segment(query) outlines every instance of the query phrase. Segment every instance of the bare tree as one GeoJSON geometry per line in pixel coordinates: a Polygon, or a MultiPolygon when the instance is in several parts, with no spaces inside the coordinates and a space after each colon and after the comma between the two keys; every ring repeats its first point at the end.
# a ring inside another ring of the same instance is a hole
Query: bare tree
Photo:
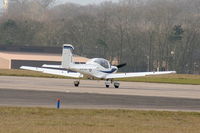
{"type": "Polygon", "coordinates": [[[199,23],[200,19],[200,4],[199,0],[167,0],[163,1],[157,0],[120,0],[120,3],[105,2],[98,5],[88,5],[84,6],[73,4],[64,4],[54,6],[55,0],[16,0],[16,3],[6,12],[0,17],[0,45],[4,44],[9,45],[42,45],[59,46],[65,43],[72,43],[77,48],[77,52],[83,56],[94,57],[92,56],[108,58],[110,61],[117,59],[119,63],[128,62],[128,66],[121,70],[126,71],[151,71],[157,68],[164,70],[176,70],[181,73],[200,73],[200,45],[199,47],[200,41],[199,37],[200,33],[200,27],[199,23]]]}

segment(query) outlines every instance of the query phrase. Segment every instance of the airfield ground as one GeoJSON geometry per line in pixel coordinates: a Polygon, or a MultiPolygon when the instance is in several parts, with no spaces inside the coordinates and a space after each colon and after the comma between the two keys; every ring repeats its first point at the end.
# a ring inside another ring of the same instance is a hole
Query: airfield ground
{"type": "Polygon", "coordinates": [[[151,111],[144,111],[122,110],[108,110],[68,109],[62,109],[58,110],[49,108],[32,108],[0,107],[0,132],[3,133],[67,133],[116,133],[134,133],[132,132],[141,133],[199,133],[200,129],[200,113],[188,112],[173,112],[151,111]]]}
{"type": "MultiPolygon", "coordinates": [[[[153,77],[149,77],[142,79],[138,79],[142,82],[157,82],[160,80],[164,81],[168,79],[172,79],[169,83],[174,83],[179,82],[179,85],[173,84],[141,83],[121,82],[122,88],[118,89],[112,88],[105,88],[102,81],[92,81],[84,80],[79,88],[73,87],[72,79],[51,79],[54,78],[63,78],[63,77],[44,74],[29,71],[15,70],[0,70],[0,75],[10,75],[8,76],[0,76],[0,133],[66,133],[130,133],[134,132],[139,133],[167,133],[171,132],[176,133],[199,133],[200,129],[200,116],[199,107],[200,109],[199,85],[180,85],[183,84],[200,84],[200,75],[167,75],[157,76],[151,81],[153,77]],[[62,106],[68,106],[64,109],[54,109],[51,107],[55,107],[55,99],[60,96],[62,97],[62,106]],[[168,111],[148,111],[152,109],[155,110],[170,110],[168,111]],[[49,78],[32,78],[32,76],[37,77],[51,77],[49,78]],[[16,76],[30,76],[28,77],[14,77],[16,76]],[[81,108],[81,106],[85,106],[86,108],[81,108]],[[125,111],[124,107],[129,109],[125,111]],[[94,109],[86,109],[90,107],[94,109]],[[79,109],[73,109],[73,107],[77,108],[79,109]]],[[[134,79],[129,80],[134,81],[134,79]]]]}

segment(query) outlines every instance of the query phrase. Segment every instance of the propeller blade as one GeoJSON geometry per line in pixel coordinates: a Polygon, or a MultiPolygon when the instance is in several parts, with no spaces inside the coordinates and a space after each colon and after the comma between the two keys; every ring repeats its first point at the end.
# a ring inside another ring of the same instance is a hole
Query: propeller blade
{"type": "Polygon", "coordinates": [[[122,63],[124,64],[120,64],[115,67],[119,68],[123,67],[127,65],[127,63],[122,63]]]}

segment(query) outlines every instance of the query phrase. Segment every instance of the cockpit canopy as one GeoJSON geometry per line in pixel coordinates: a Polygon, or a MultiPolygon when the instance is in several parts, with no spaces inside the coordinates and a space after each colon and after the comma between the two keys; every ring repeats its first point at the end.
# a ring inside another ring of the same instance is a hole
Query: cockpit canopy
{"type": "Polygon", "coordinates": [[[93,61],[94,62],[100,65],[105,68],[110,68],[110,64],[109,61],[106,60],[102,58],[94,58],[93,61]]]}

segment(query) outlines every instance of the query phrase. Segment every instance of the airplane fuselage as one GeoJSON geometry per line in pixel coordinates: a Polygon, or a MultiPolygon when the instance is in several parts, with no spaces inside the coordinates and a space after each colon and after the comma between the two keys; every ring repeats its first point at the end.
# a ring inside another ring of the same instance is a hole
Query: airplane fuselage
{"type": "Polygon", "coordinates": [[[69,69],[75,71],[82,73],[86,75],[89,75],[96,78],[100,78],[104,79],[107,75],[112,73],[116,73],[118,69],[116,66],[111,66],[109,62],[107,60],[100,58],[95,58],[90,60],[89,61],[85,63],[87,64],[71,64],[69,69]],[[102,64],[98,64],[97,61],[102,61],[102,64]],[[103,64],[104,63],[106,64],[103,64]]]}

